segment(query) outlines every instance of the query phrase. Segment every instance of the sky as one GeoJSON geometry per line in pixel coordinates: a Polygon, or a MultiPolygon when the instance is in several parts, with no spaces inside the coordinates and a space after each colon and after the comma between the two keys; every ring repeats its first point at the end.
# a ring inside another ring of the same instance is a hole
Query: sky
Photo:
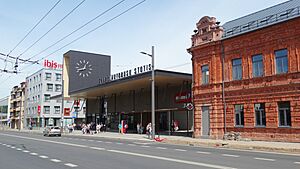
{"type": "MultiPolygon", "coordinates": [[[[127,0],[123,1],[119,0],[62,0],[50,11],[50,10],[59,0],[0,0],[0,53],[6,54],[23,59],[27,59],[33,57],[31,61],[38,61],[41,63],[46,59],[62,63],[63,54],[70,50],[75,50],[94,53],[105,54],[111,56],[111,74],[116,73],[150,63],[151,63],[151,58],[139,53],[143,51],[151,54],[151,46],[155,47],[154,55],[155,57],[155,69],[160,69],[188,73],[192,73],[192,68],[191,55],[185,50],[191,46],[191,36],[196,28],[196,23],[204,16],[214,16],[223,24],[229,21],[286,1],[287,0],[205,0],[145,0],[127,0]],[[53,46],[58,41],[119,2],[120,4],[78,31],[53,46]],[[136,4],[143,2],[119,17],[112,19],[136,4]],[[57,23],[79,4],[82,4],[62,21],[58,24],[57,23]],[[58,25],[48,33],[42,39],[41,37],[53,27],[56,24],[58,25]],[[83,35],[98,27],[98,29],[80,38],[83,35]],[[41,20],[41,21],[33,30],[32,28],[41,20]],[[42,19],[49,11],[51,12],[43,19],[42,19]],[[28,37],[24,38],[28,33],[28,37]],[[22,43],[18,43],[23,39],[22,43]]],[[[19,63],[18,68],[19,73],[15,74],[0,72],[0,99],[9,95],[12,88],[24,81],[26,77],[43,68],[41,64],[19,63]]],[[[4,62],[5,56],[0,56],[0,69],[14,70],[15,60],[9,60],[12,62],[4,62]]]]}

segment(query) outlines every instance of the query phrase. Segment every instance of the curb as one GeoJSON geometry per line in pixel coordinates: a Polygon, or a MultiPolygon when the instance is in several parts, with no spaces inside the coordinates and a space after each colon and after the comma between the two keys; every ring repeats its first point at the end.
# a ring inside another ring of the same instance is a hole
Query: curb
{"type": "Polygon", "coordinates": [[[187,141],[168,139],[166,139],[162,141],[162,143],[179,145],[194,146],[204,147],[219,148],[226,148],[240,150],[266,151],[270,152],[279,153],[291,153],[295,155],[300,155],[300,148],[296,148],[270,147],[265,146],[253,145],[249,144],[249,145],[238,144],[238,142],[229,142],[221,140],[217,140],[214,142],[205,142],[191,141],[187,141]]]}

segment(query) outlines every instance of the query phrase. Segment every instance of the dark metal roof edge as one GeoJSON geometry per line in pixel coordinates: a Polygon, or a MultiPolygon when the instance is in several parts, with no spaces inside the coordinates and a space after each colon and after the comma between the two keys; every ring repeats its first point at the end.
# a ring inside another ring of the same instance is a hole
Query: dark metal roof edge
{"type": "MultiPolygon", "coordinates": [[[[69,92],[69,95],[73,95],[74,94],[79,93],[90,90],[101,87],[105,87],[111,85],[118,84],[129,81],[130,80],[135,80],[144,78],[148,76],[150,77],[152,72],[153,71],[150,71],[142,73],[127,77],[123,78],[113,81],[108,82],[103,84],[98,84],[98,85],[87,88],[86,88],[71,92],[69,92]]],[[[188,78],[192,79],[192,74],[180,72],[176,72],[164,70],[156,69],[155,71],[155,75],[169,75],[176,76],[174,75],[186,76],[188,78]]]]}
{"type": "Polygon", "coordinates": [[[290,21],[298,18],[299,17],[300,17],[300,14],[299,16],[295,16],[293,17],[287,18],[283,20],[280,20],[276,22],[266,25],[259,27],[249,30],[244,31],[242,32],[227,36],[221,38],[221,40],[226,40],[234,37],[243,35],[249,33],[260,30],[261,29],[262,29],[276,25],[281,23],[290,21]]]}
{"type": "Polygon", "coordinates": [[[67,55],[72,52],[75,52],[84,54],[97,55],[108,57],[111,57],[111,55],[106,54],[102,54],[89,52],[81,51],[74,50],[70,50],[68,51],[62,55],[67,55]]]}
{"type": "Polygon", "coordinates": [[[243,16],[229,21],[224,23],[222,26],[223,26],[229,23],[239,20],[243,18],[250,17],[248,16],[254,15],[263,11],[265,11],[275,7],[279,6],[283,4],[288,3],[291,1],[292,1],[294,0],[289,0],[284,2],[268,7],[263,9],[249,14],[243,16]]]}

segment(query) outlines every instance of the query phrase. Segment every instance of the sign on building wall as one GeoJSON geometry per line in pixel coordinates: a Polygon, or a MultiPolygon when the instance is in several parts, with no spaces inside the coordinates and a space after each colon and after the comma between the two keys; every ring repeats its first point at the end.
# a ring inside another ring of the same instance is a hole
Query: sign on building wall
{"type": "Polygon", "coordinates": [[[63,65],[56,62],[52,60],[53,61],[50,61],[46,59],[45,58],[43,65],[45,68],[56,69],[62,69],[63,67],[63,65]]]}
{"type": "Polygon", "coordinates": [[[70,108],[64,108],[64,116],[70,116],[70,108]]]}
{"type": "Polygon", "coordinates": [[[175,95],[175,103],[190,103],[192,101],[191,92],[189,91],[186,91],[178,93],[175,95]]]}

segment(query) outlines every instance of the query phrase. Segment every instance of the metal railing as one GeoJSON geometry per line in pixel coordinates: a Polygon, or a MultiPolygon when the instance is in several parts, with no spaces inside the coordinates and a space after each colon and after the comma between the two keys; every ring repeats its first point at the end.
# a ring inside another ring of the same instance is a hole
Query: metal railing
{"type": "Polygon", "coordinates": [[[231,36],[245,32],[246,32],[265,26],[281,21],[286,20],[293,17],[298,16],[300,15],[300,6],[286,10],[282,12],[267,16],[257,20],[251,21],[246,24],[241,25],[237,26],[234,27],[224,31],[223,38],[229,37],[231,36]]]}

